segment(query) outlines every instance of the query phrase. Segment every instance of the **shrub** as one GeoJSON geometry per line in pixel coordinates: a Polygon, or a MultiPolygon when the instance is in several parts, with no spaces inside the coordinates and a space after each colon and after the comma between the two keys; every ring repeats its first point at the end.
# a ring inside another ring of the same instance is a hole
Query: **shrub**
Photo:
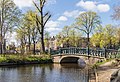
{"type": "Polygon", "coordinates": [[[6,57],[0,57],[0,63],[5,62],[7,60],[6,57]]]}

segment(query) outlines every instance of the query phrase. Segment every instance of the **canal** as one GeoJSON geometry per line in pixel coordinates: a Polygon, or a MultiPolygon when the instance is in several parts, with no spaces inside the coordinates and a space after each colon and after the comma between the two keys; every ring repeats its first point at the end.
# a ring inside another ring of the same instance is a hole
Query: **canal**
{"type": "Polygon", "coordinates": [[[80,65],[79,67],[78,64],[47,64],[49,65],[45,64],[46,65],[38,64],[40,65],[36,64],[38,65],[31,65],[17,66],[1,67],[0,68],[0,82],[87,82],[88,77],[87,74],[87,70],[85,69],[81,69],[80,65]]]}

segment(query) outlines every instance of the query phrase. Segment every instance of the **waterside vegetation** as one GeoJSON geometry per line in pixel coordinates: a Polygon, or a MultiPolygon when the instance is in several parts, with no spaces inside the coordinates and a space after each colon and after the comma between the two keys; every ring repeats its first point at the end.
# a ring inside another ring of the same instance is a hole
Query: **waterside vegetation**
{"type": "Polygon", "coordinates": [[[19,55],[7,55],[5,56],[0,56],[0,66],[9,65],[19,65],[32,64],[41,64],[52,63],[52,60],[51,60],[49,55],[43,55],[45,56],[41,55],[21,55],[23,56],[19,55]]]}

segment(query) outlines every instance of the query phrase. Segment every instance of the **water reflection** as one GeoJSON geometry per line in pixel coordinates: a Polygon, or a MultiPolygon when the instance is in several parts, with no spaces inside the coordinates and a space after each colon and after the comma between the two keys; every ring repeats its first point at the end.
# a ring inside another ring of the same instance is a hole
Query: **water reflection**
{"type": "Polygon", "coordinates": [[[1,67],[0,70],[0,82],[87,82],[86,70],[85,69],[81,69],[77,64],[51,64],[47,65],[30,65],[26,66],[12,67],[1,67]]]}

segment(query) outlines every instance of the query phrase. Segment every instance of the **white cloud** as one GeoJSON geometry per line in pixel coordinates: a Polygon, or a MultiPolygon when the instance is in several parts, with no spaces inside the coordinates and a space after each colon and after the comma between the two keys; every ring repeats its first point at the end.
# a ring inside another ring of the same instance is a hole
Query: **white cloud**
{"type": "Polygon", "coordinates": [[[101,12],[106,12],[110,10],[110,6],[107,4],[99,4],[97,7],[97,9],[101,12]]]}
{"type": "Polygon", "coordinates": [[[55,27],[48,27],[50,28],[46,28],[45,31],[49,32],[51,36],[55,35],[61,31],[62,29],[63,28],[55,27]]]}
{"type": "Polygon", "coordinates": [[[33,4],[32,0],[14,0],[14,2],[20,9],[24,7],[32,7],[33,5],[33,4]]]}
{"type": "Polygon", "coordinates": [[[93,1],[84,1],[83,0],[79,1],[76,5],[77,6],[89,11],[89,10],[92,11],[105,12],[109,11],[110,10],[110,6],[107,4],[98,4],[97,2],[93,1]]]}
{"type": "Polygon", "coordinates": [[[74,10],[72,11],[66,11],[62,14],[68,17],[72,17],[76,18],[78,16],[80,16],[78,15],[84,12],[85,11],[74,10]]]}
{"type": "Polygon", "coordinates": [[[56,0],[47,0],[47,4],[49,5],[50,4],[56,4],[56,0]]]}
{"type": "Polygon", "coordinates": [[[76,17],[76,16],[79,12],[79,10],[75,10],[73,11],[65,11],[64,14],[65,16],[70,17],[76,17]]]}
{"type": "Polygon", "coordinates": [[[82,0],[75,5],[78,6],[79,6],[87,10],[94,10],[96,7],[96,2],[90,1],[83,2],[85,1],[82,0]]]}
{"type": "Polygon", "coordinates": [[[45,30],[51,33],[54,32],[58,32],[62,30],[61,28],[55,27],[48,27],[50,28],[46,28],[45,30]]]}
{"type": "Polygon", "coordinates": [[[59,28],[59,22],[50,20],[51,21],[48,21],[45,27],[47,28],[45,30],[51,33],[56,32],[58,32],[62,30],[63,29],[59,28]]]}
{"type": "Polygon", "coordinates": [[[55,27],[59,26],[59,23],[57,21],[53,21],[51,20],[47,22],[45,27],[49,27],[47,28],[51,27],[55,27]]]}
{"type": "Polygon", "coordinates": [[[67,21],[68,20],[67,17],[63,16],[61,16],[57,19],[60,21],[67,21]]]}
{"type": "MultiPolygon", "coordinates": [[[[34,5],[33,6],[33,1],[37,2],[38,4],[38,1],[36,0],[13,0],[16,5],[21,9],[25,7],[33,7],[34,5]]],[[[56,2],[56,0],[47,0],[47,4],[49,5],[50,4],[55,4],[56,2]]]]}

